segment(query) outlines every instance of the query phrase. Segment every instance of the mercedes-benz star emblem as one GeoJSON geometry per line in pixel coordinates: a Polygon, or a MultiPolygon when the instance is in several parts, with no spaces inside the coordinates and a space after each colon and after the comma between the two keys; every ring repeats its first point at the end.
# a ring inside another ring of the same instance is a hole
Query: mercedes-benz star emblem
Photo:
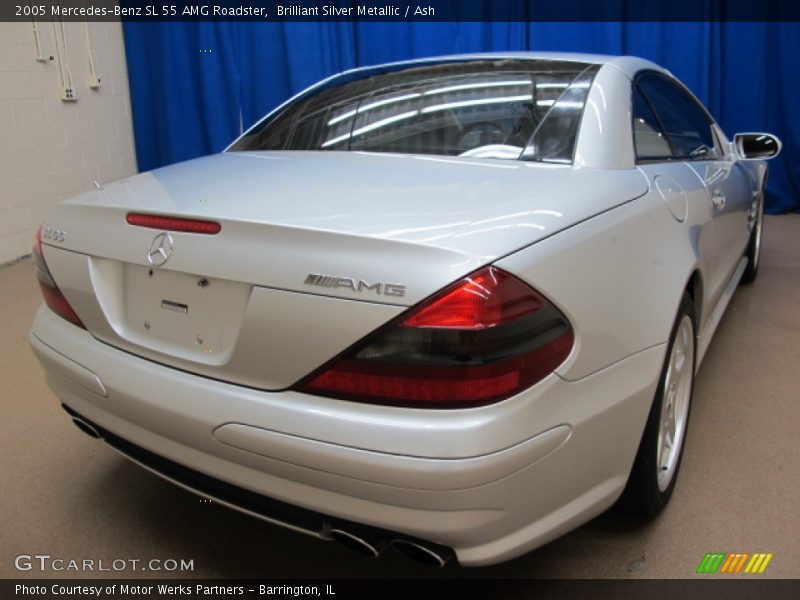
{"type": "Polygon", "coordinates": [[[154,238],[149,247],[147,257],[148,262],[154,266],[160,266],[167,262],[171,255],[173,250],[173,240],[170,234],[166,233],[161,233],[154,238]]]}

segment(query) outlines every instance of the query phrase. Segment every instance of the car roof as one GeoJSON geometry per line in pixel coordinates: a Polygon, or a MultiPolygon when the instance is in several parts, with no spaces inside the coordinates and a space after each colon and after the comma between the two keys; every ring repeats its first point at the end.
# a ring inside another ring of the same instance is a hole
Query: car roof
{"type": "Polygon", "coordinates": [[[579,62],[592,64],[609,65],[622,71],[631,80],[637,72],[645,69],[658,71],[671,75],[668,71],[655,63],[639,57],[624,55],[611,55],[584,53],[558,52],[494,52],[490,53],[476,53],[445,55],[406,60],[367,66],[348,70],[343,73],[354,74],[364,71],[381,70],[385,68],[395,69],[399,67],[460,60],[495,60],[499,59],[524,60],[541,60],[579,62]]]}

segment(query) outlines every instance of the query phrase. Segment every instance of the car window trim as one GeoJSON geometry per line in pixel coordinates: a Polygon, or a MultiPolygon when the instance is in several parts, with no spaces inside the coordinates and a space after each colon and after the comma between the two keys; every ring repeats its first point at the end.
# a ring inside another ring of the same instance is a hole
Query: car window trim
{"type": "Polygon", "coordinates": [[[727,145],[722,143],[722,137],[724,134],[718,124],[714,121],[712,125],[712,131],[715,142],[718,148],[720,153],[720,158],[717,160],[725,160],[730,161],[732,160],[732,156],[730,152],[730,148],[725,146],[727,145]]]}
{"type": "Polygon", "coordinates": [[[633,105],[635,92],[637,89],[643,96],[658,122],[673,153],[672,157],[646,157],[640,158],[636,156],[636,164],[653,164],[661,162],[705,162],[723,160],[727,159],[727,154],[721,150],[721,145],[712,125],[716,125],[716,121],[707,109],[696,98],[684,84],[672,76],[653,69],[642,69],[635,74],[631,87],[631,121],[632,129],[631,133],[634,145],[634,153],[636,153],[635,136],[633,129],[634,117],[633,105]],[[715,144],[715,149],[722,155],[714,157],[686,157],[675,155],[673,145],[659,114],[654,108],[650,99],[644,91],[639,88],[639,80],[646,75],[654,75],[675,85],[680,92],[706,116],[715,144]]]}
{"type": "Polygon", "coordinates": [[[637,163],[640,159],[637,151],[635,129],[635,121],[636,117],[634,109],[636,93],[638,92],[644,100],[656,120],[665,139],[671,151],[671,156],[643,157],[641,160],[674,160],[678,158],[673,145],[672,141],[666,133],[666,129],[660,116],[653,106],[648,96],[638,87],[638,78],[632,83],[631,90],[631,109],[632,121],[631,119],[632,128],[631,132],[633,140],[634,152],[637,163]]]}
{"type": "Polygon", "coordinates": [[[637,158],[636,163],[638,165],[642,165],[662,163],[687,162],[713,162],[723,160],[730,160],[725,157],[699,158],[664,157],[644,157],[642,158],[637,158]]]}

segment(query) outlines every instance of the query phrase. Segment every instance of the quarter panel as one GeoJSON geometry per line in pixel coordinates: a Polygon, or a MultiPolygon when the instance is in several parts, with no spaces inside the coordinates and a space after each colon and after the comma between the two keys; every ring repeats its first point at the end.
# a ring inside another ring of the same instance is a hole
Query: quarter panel
{"type": "MultiPolygon", "coordinates": [[[[647,177],[652,189],[664,198],[665,203],[669,206],[671,201],[670,194],[679,191],[685,196],[686,210],[683,222],[689,233],[696,262],[695,267],[700,275],[702,286],[701,297],[696,299],[696,304],[699,309],[698,320],[698,331],[701,331],[709,316],[714,303],[714,297],[711,282],[714,276],[714,262],[716,238],[711,203],[706,185],[698,176],[696,170],[686,163],[678,162],[659,162],[641,165],[637,168],[647,177]],[[672,183],[668,186],[659,186],[659,182],[666,177],[672,183]]],[[[671,210],[676,209],[673,201],[671,210]]]]}
{"type": "Polygon", "coordinates": [[[698,237],[703,216],[690,208],[686,222],[678,222],[657,192],[651,190],[647,195],[573,227],[496,263],[500,267],[517,275],[545,295],[565,313],[577,333],[572,355],[556,372],[569,381],[580,379],[637,352],[667,341],[683,290],[697,262],[698,237]]]}

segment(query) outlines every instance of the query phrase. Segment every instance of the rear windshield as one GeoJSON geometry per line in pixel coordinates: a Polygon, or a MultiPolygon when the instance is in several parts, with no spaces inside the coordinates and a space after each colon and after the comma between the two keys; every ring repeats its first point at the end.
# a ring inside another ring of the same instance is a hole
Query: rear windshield
{"type": "Polygon", "coordinates": [[[531,60],[479,60],[410,67],[386,73],[346,75],[301,98],[260,122],[232,145],[229,151],[288,150],[359,151],[536,160],[571,163],[580,118],[597,66],[578,62],[531,60]]]}

